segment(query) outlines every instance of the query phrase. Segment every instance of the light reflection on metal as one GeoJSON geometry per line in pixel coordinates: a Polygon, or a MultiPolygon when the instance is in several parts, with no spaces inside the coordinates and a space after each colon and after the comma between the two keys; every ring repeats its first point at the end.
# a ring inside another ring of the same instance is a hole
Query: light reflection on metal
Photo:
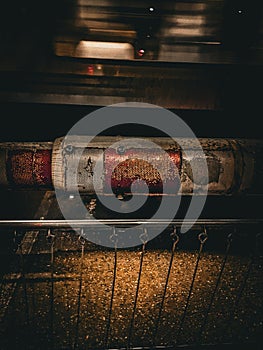
{"type": "Polygon", "coordinates": [[[172,28],[167,29],[165,33],[163,34],[166,36],[175,36],[173,35],[180,36],[184,36],[182,37],[191,36],[201,36],[205,34],[204,32],[204,28],[202,27],[185,28],[185,27],[180,28],[176,27],[172,27],[172,28]]]}
{"type": "Polygon", "coordinates": [[[184,12],[188,11],[195,12],[199,12],[206,10],[207,6],[207,4],[203,2],[196,2],[198,3],[190,2],[174,2],[174,11],[177,12],[179,11],[184,12]]]}
{"type": "MultiPolygon", "coordinates": [[[[76,228],[95,228],[102,223],[106,225],[113,225],[122,227],[125,226],[132,226],[143,225],[146,227],[158,227],[158,224],[162,224],[166,223],[171,226],[181,226],[183,219],[175,219],[172,221],[167,222],[166,220],[148,220],[148,221],[141,219],[100,219],[100,221],[96,220],[76,220],[72,219],[67,221],[63,220],[0,220],[0,228],[24,228],[28,229],[30,228],[34,229],[43,228],[55,228],[64,229],[72,227],[76,228]]],[[[263,219],[246,219],[239,218],[235,219],[199,219],[194,222],[192,220],[188,220],[186,224],[197,227],[201,227],[205,226],[206,228],[215,227],[229,226],[240,225],[262,225],[263,219]]]]}
{"type": "Polygon", "coordinates": [[[138,52],[138,56],[141,57],[144,55],[145,51],[144,49],[139,49],[138,52]]]}
{"type": "Polygon", "coordinates": [[[90,58],[118,59],[134,59],[134,50],[132,45],[128,43],[112,42],[88,41],[80,41],[76,48],[74,55],[75,57],[90,58]]]}
{"type": "Polygon", "coordinates": [[[186,16],[184,15],[179,15],[177,16],[170,16],[172,17],[168,20],[172,23],[179,26],[195,26],[204,25],[205,23],[205,16],[201,15],[186,16]]]}
{"type": "MultiPolygon", "coordinates": [[[[208,4],[204,2],[196,4],[185,2],[176,2],[173,9],[163,17],[163,22],[164,24],[162,28],[160,37],[164,40],[164,44],[168,40],[174,41],[176,37],[181,41],[184,37],[184,41],[193,42],[194,37],[199,37],[201,41],[219,41],[220,35],[218,29],[220,25],[220,10],[223,4],[208,4]]],[[[173,60],[176,60],[175,56],[173,60]]]]}
{"type": "Polygon", "coordinates": [[[89,31],[91,35],[94,35],[99,34],[97,35],[110,34],[119,35],[123,37],[128,38],[135,39],[136,37],[136,32],[135,30],[121,29],[112,28],[108,29],[104,28],[89,28],[89,31]]]}

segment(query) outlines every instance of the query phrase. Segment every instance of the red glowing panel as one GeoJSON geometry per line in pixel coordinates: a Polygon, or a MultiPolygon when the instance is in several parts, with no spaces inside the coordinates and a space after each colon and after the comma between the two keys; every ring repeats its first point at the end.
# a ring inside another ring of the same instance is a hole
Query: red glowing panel
{"type": "Polygon", "coordinates": [[[94,73],[94,69],[93,65],[89,65],[87,69],[87,73],[90,75],[93,75],[94,73]]]}
{"type": "Polygon", "coordinates": [[[105,192],[108,193],[112,191],[116,194],[121,192],[126,193],[131,193],[131,184],[136,181],[134,192],[142,193],[146,190],[144,185],[146,182],[150,193],[163,193],[163,184],[173,189],[175,184],[179,186],[179,179],[178,172],[180,171],[181,163],[181,156],[179,151],[173,151],[167,152],[172,162],[164,161],[160,155],[160,150],[140,149],[127,149],[124,154],[118,154],[115,149],[108,148],[105,152],[105,192]],[[161,169],[163,178],[161,178],[161,174],[157,169],[161,169]]]}
{"type": "Polygon", "coordinates": [[[27,150],[16,150],[9,152],[7,163],[7,170],[8,176],[10,183],[15,185],[28,186],[47,186],[51,184],[51,150],[39,150],[35,151],[27,150]]]}

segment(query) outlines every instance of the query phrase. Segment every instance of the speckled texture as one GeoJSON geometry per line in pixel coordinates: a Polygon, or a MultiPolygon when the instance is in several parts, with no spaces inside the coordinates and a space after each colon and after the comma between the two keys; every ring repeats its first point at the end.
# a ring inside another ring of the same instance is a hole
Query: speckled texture
{"type": "Polygon", "coordinates": [[[8,179],[10,184],[20,186],[51,186],[51,151],[47,149],[48,150],[23,150],[10,150],[8,156],[7,165],[7,169],[8,179]]]}
{"type": "MultiPolygon", "coordinates": [[[[76,340],[76,328],[81,258],[80,245],[77,239],[72,239],[68,245],[69,251],[61,251],[62,246],[56,241],[55,250],[53,294],[54,298],[53,315],[53,346],[51,332],[52,324],[50,299],[52,291],[50,259],[50,243],[42,243],[43,254],[29,257],[25,260],[27,282],[26,288],[29,311],[29,328],[25,324],[26,315],[25,300],[25,290],[22,281],[18,284],[2,328],[2,347],[42,349],[53,348],[73,349],[74,341],[77,340],[77,346],[82,349],[103,348],[109,311],[113,275],[114,259],[114,251],[93,250],[93,246],[87,246],[83,257],[83,277],[82,281],[79,332],[76,340]]],[[[249,265],[249,256],[230,255],[227,261],[222,279],[208,318],[208,324],[201,339],[203,343],[227,341],[258,341],[262,328],[262,314],[260,308],[262,304],[262,261],[260,257],[254,260],[243,295],[234,313],[234,319],[226,329],[228,317],[232,310],[236,297],[249,265]]],[[[169,250],[146,250],[144,258],[137,307],[131,341],[131,346],[147,346],[151,344],[162,297],[171,254],[169,250]]],[[[139,248],[132,251],[117,251],[117,271],[108,348],[126,347],[137,283],[141,253],[139,248]]],[[[176,250],[159,327],[156,336],[156,345],[172,345],[176,337],[192,278],[197,256],[197,251],[185,251],[180,249],[176,250]]],[[[200,326],[213,291],[225,255],[205,252],[201,258],[180,339],[181,344],[190,344],[198,340],[200,326]]]]}
{"type": "MultiPolygon", "coordinates": [[[[149,150],[132,148],[120,153],[109,147],[105,152],[105,182],[104,189],[106,193],[113,191],[114,193],[125,192],[130,192],[132,183],[136,180],[141,180],[146,182],[150,193],[162,193],[164,182],[169,189],[173,190],[175,183],[179,187],[179,173],[181,165],[181,155],[179,151],[169,151],[170,162],[160,156],[160,149],[151,149],[149,150]],[[162,177],[160,173],[161,168],[163,177],[162,177]]],[[[133,192],[144,193],[145,189],[141,182],[137,182],[136,186],[133,190],[133,192]]]]}

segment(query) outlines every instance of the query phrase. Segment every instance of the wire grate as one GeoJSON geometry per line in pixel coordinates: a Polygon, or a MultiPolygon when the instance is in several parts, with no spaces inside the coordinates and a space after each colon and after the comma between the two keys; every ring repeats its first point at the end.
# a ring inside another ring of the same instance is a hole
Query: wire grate
{"type": "MultiPolygon", "coordinates": [[[[65,228],[37,228],[18,227],[14,230],[4,228],[2,233],[13,236],[13,250],[10,254],[10,263],[2,275],[1,288],[1,348],[15,348],[19,346],[23,348],[78,349],[156,349],[160,348],[164,349],[197,346],[206,347],[211,345],[260,344],[262,328],[262,259],[262,237],[258,223],[253,224],[212,227],[211,222],[206,226],[203,222],[185,234],[181,234],[179,226],[173,224],[153,242],[147,242],[147,227],[142,231],[142,245],[133,249],[108,249],[96,246],[82,238],[81,231],[89,229],[85,227],[76,232],[65,228]],[[28,248],[28,233],[34,238],[32,246],[28,248]],[[166,242],[160,247],[159,241],[166,242]]],[[[117,228],[110,228],[114,240],[117,228]]]]}

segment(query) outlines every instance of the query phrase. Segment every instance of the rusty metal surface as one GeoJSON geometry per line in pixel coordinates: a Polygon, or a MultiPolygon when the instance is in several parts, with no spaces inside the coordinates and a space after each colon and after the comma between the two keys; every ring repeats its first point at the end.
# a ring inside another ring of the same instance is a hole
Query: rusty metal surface
{"type": "MultiPolygon", "coordinates": [[[[54,141],[52,151],[52,165],[47,161],[52,143],[0,143],[1,157],[1,182],[3,186],[14,185],[26,186],[40,183],[45,186],[50,186],[50,174],[52,170],[52,182],[57,188],[69,191],[73,189],[72,181],[77,167],[78,171],[77,181],[80,192],[94,193],[93,180],[94,167],[99,160],[101,164],[102,173],[100,177],[96,177],[97,187],[101,193],[108,192],[107,188],[112,185],[113,178],[111,173],[115,174],[114,169],[121,162],[126,162],[132,159],[140,159],[140,155],[135,149],[126,150],[122,155],[118,155],[118,150],[110,147],[113,142],[121,141],[123,137],[113,137],[103,136],[95,137],[86,147],[86,139],[82,136],[72,138],[74,145],[69,149],[62,150],[63,138],[59,138],[54,141]],[[26,179],[20,173],[21,168],[28,171],[30,179],[26,179]],[[40,163],[35,162],[35,155],[40,154],[40,163]],[[24,154],[28,162],[23,161],[24,154]],[[78,157],[80,162],[76,164],[78,157]]],[[[262,194],[262,183],[260,179],[263,172],[262,165],[263,143],[258,139],[224,139],[200,138],[199,141],[206,157],[209,175],[208,194],[228,194],[245,193],[262,194]]],[[[190,164],[194,161],[198,165],[199,155],[191,139],[178,138],[178,143],[168,138],[149,137],[144,139],[155,143],[168,153],[178,169],[180,176],[182,194],[191,194],[193,190],[193,177],[190,164]]],[[[194,183],[198,187],[199,195],[206,190],[203,181],[203,173],[200,166],[199,173],[194,183]]],[[[127,181],[121,180],[125,185],[115,184],[116,188],[125,193],[130,190],[126,185],[133,181],[135,177],[126,175],[127,181]]],[[[133,172],[134,163],[130,162],[124,166],[123,171],[133,172]]],[[[154,149],[145,148],[145,157],[148,153],[154,161],[154,149]]],[[[160,193],[160,185],[156,186],[150,192],[160,193]]],[[[154,168],[150,171],[145,163],[142,168],[154,175],[154,168]]],[[[161,181],[169,181],[168,176],[161,181]]],[[[153,175],[152,179],[159,178],[153,175]]]]}
{"type": "MultiPolygon", "coordinates": [[[[229,194],[250,192],[253,193],[262,193],[262,188],[257,180],[262,172],[262,153],[263,145],[261,140],[244,140],[220,139],[204,139],[199,139],[205,154],[208,167],[209,178],[208,189],[208,194],[229,194]]],[[[193,178],[190,164],[195,161],[198,166],[199,154],[195,147],[194,143],[189,139],[178,138],[178,145],[173,140],[166,138],[147,138],[151,141],[154,142],[172,154],[178,154],[182,161],[177,161],[176,165],[180,171],[181,191],[184,194],[191,194],[193,190],[193,178]]],[[[122,162],[134,158],[139,159],[139,156],[130,156],[128,153],[136,154],[136,150],[125,150],[124,154],[120,156],[116,150],[116,156],[113,149],[112,157],[109,157],[109,148],[111,143],[122,140],[122,137],[96,137],[89,145],[87,149],[87,154],[89,153],[88,149],[97,148],[107,149],[106,156],[104,156],[103,165],[104,177],[100,186],[105,192],[105,187],[110,185],[106,172],[112,172],[117,164],[117,159],[122,162]],[[112,160],[115,165],[111,164],[111,158],[112,160]]],[[[61,155],[60,144],[64,139],[59,139],[55,141],[53,152],[53,170],[54,178],[58,178],[57,185],[59,188],[68,190],[71,188],[66,186],[67,178],[71,179],[68,174],[61,172],[61,169],[67,165],[66,169],[70,168],[70,164],[74,165],[75,153],[80,148],[85,147],[85,138],[80,137],[74,140],[75,148],[70,155],[65,152],[61,155]]],[[[200,194],[205,191],[205,186],[203,183],[203,174],[200,166],[199,173],[195,183],[199,190],[200,194]]],[[[94,170],[97,158],[90,155],[91,166],[94,170]]],[[[127,192],[127,188],[121,185],[119,190],[123,192],[127,192]]],[[[85,172],[85,167],[79,166],[79,172],[85,172]]],[[[155,151],[146,149],[145,154],[155,151]]],[[[169,179],[162,179],[163,182],[169,179]]],[[[129,163],[129,168],[133,165],[129,163]]]]}

